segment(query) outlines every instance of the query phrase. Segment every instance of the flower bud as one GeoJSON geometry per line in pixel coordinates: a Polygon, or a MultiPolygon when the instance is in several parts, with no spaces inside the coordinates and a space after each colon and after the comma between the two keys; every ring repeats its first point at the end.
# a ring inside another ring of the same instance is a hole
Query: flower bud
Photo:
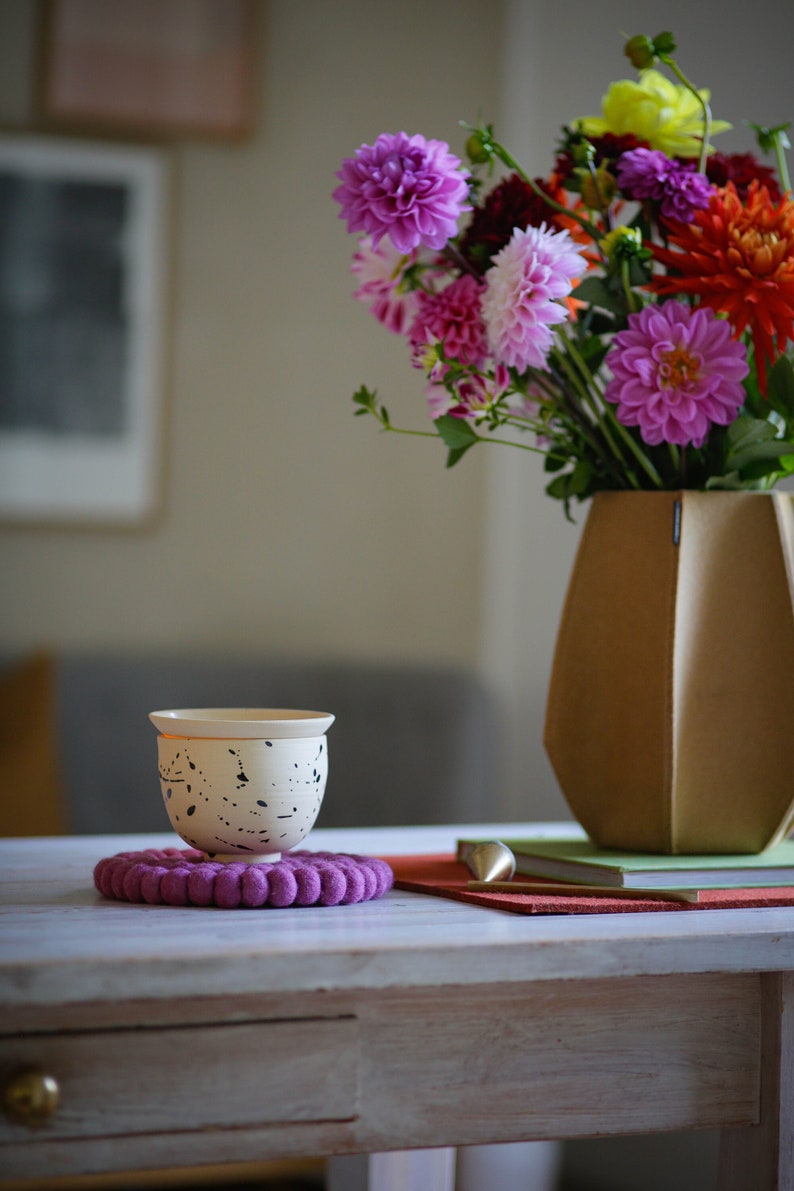
{"type": "Polygon", "coordinates": [[[670,55],[674,53],[678,47],[672,32],[662,32],[656,35],[653,40],[653,44],[655,52],[658,56],[670,55]]]}
{"type": "Polygon", "coordinates": [[[622,225],[613,229],[600,240],[599,246],[609,265],[610,272],[617,268],[620,261],[635,257],[644,260],[651,255],[644,246],[641,231],[637,228],[632,228],[622,225]]]}
{"type": "Polygon", "coordinates": [[[571,153],[574,163],[577,167],[588,166],[595,159],[595,146],[587,139],[582,137],[571,146],[571,153]]]}
{"type": "Polygon", "coordinates": [[[594,174],[590,173],[586,174],[582,177],[580,191],[583,202],[592,210],[602,210],[610,203],[616,193],[617,185],[614,177],[606,168],[600,167],[594,174]]]}
{"type": "Polygon", "coordinates": [[[628,40],[624,48],[624,54],[636,69],[643,70],[649,68],[654,64],[656,53],[654,42],[645,35],[635,35],[628,40]]]}
{"type": "Polygon", "coordinates": [[[483,136],[481,132],[473,132],[468,138],[465,146],[467,155],[472,164],[483,164],[488,163],[491,159],[491,153],[490,149],[486,144],[483,136]]]}

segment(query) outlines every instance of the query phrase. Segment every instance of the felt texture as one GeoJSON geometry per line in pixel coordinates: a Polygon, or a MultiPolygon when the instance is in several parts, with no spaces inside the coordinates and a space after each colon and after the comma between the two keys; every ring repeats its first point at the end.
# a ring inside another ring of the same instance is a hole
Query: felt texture
{"type": "Polygon", "coordinates": [[[352,904],[379,898],[392,887],[392,868],[383,860],[351,854],[301,851],[286,852],[278,862],[254,864],[205,861],[203,853],[189,849],[168,848],[122,853],[101,859],[94,868],[95,888],[106,897],[139,904],[210,907],[225,909],[282,908],[293,906],[331,906],[352,904]]]}
{"type": "Polygon", "coordinates": [[[563,609],[549,689],[543,741],[568,807],[594,843],[602,849],[656,853],[758,853],[787,835],[794,816],[789,750],[794,702],[794,493],[684,491],[678,492],[597,492],[584,525],[563,609]],[[621,592],[620,615],[616,615],[615,592],[621,592]]]}
{"type": "Polygon", "coordinates": [[[466,888],[471,875],[466,866],[451,854],[385,857],[393,872],[395,888],[443,897],[519,914],[588,914],[686,911],[690,910],[794,905],[794,888],[711,889],[700,891],[698,903],[681,902],[660,898],[621,898],[604,895],[590,896],[576,892],[576,885],[571,885],[571,893],[553,894],[486,892],[473,891],[466,888]]]}

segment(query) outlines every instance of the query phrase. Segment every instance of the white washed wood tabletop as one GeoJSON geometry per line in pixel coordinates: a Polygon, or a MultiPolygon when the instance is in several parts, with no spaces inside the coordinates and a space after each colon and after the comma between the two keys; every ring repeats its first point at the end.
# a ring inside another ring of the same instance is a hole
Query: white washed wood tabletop
{"type": "MultiPolygon", "coordinates": [[[[182,846],[178,838],[167,833],[142,836],[92,836],[0,841],[0,1006],[65,1004],[101,994],[102,1001],[190,996],[199,983],[204,996],[256,993],[479,983],[698,972],[794,970],[794,908],[606,914],[579,916],[523,916],[395,889],[378,901],[351,906],[262,910],[228,910],[135,905],[103,899],[93,887],[92,866],[105,855],[148,847],[182,846]]],[[[304,843],[310,849],[377,855],[452,852],[459,836],[490,838],[552,833],[561,825],[514,823],[435,827],[314,830],[304,843]]]]}

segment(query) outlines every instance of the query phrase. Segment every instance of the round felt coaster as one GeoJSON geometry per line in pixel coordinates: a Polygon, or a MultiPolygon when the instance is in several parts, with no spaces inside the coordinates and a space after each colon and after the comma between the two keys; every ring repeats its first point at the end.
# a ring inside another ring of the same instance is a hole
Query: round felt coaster
{"type": "Polygon", "coordinates": [[[379,898],[393,886],[393,872],[385,861],[359,855],[301,851],[287,852],[277,863],[208,862],[199,851],[167,848],[121,853],[100,860],[94,868],[94,885],[107,898],[136,903],[225,908],[282,908],[290,906],[332,906],[358,903],[379,898]]]}

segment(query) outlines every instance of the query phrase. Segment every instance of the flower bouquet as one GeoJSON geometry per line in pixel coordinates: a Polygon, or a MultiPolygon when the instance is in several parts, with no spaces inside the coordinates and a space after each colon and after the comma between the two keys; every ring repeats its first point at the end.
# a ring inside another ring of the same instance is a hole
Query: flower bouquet
{"type": "Polygon", "coordinates": [[[546,178],[529,178],[487,125],[467,128],[468,169],[444,142],[418,135],[384,134],[343,162],[334,196],[351,233],[362,233],[354,256],[355,294],[387,329],[408,339],[413,365],[425,373],[432,430],[395,427],[375,391],[362,386],[354,396],[358,414],[372,414],[385,430],[441,437],[452,466],[476,443],[491,441],[543,454],[550,495],[570,504],[604,490],[766,489],[794,470],[794,205],[785,163],[786,126],[755,128],[760,150],[774,154],[778,173],[749,153],[727,155],[714,151],[710,138],[731,126],[710,116],[709,92],[690,83],[677,64],[672,34],[632,37],[624,49],[639,77],[610,84],[599,116],[581,118],[564,127],[552,171],[546,178]],[[506,170],[498,181],[485,185],[497,162],[506,170]]]}

